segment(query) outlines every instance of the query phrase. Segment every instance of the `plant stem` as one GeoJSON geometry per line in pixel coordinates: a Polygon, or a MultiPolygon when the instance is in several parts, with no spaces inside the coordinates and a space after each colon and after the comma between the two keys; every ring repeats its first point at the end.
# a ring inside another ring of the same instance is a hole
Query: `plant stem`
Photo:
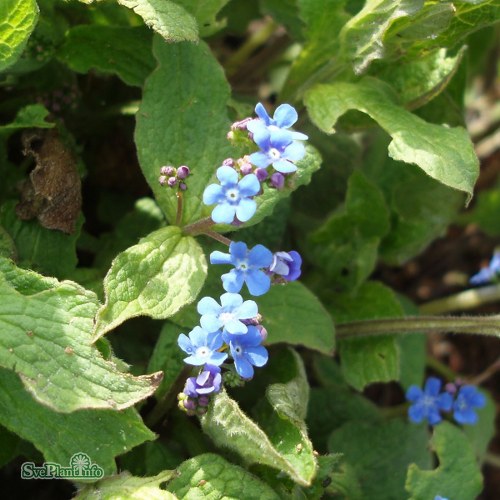
{"type": "Polygon", "coordinates": [[[183,230],[184,234],[193,236],[201,234],[206,234],[209,229],[215,224],[210,217],[206,217],[188,225],[184,226],[183,230]]]}
{"type": "Polygon", "coordinates": [[[240,47],[227,61],[225,65],[226,69],[226,75],[231,76],[237,72],[239,68],[258,47],[262,45],[269,39],[276,29],[278,25],[270,18],[265,20],[264,24],[260,28],[250,35],[250,36],[240,47]]]}
{"type": "Polygon", "coordinates": [[[176,194],[177,200],[177,204],[176,225],[180,226],[182,220],[183,210],[183,195],[182,191],[178,191],[176,194]]]}
{"type": "Polygon", "coordinates": [[[500,468],[500,458],[499,456],[492,453],[487,452],[484,456],[484,463],[495,467],[500,468]]]}
{"type": "Polygon", "coordinates": [[[465,310],[472,309],[487,303],[495,302],[500,300],[500,285],[496,284],[497,285],[487,286],[475,289],[468,290],[443,298],[428,302],[420,306],[419,309],[423,314],[441,314],[459,310],[465,310]]]}
{"type": "Polygon", "coordinates": [[[232,240],[214,231],[206,231],[204,234],[228,246],[232,243],[232,240]]]}
{"type": "Polygon", "coordinates": [[[439,333],[447,333],[451,332],[458,333],[486,335],[500,337],[500,316],[496,315],[483,317],[465,316],[456,317],[450,316],[446,317],[432,316],[378,319],[372,320],[357,321],[336,325],[336,334],[338,339],[363,337],[397,333],[402,335],[407,334],[436,332],[439,333]]]}

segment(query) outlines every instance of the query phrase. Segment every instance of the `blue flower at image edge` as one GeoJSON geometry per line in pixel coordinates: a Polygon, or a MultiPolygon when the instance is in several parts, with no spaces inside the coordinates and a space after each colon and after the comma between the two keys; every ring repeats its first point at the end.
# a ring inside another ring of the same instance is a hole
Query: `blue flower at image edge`
{"type": "Polygon", "coordinates": [[[436,496],[435,496],[434,500],[449,500],[446,498],[438,495],[436,496]]]}
{"type": "Polygon", "coordinates": [[[178,338],[178,344],[181,349],[189,355],[184,360],[185,363],[197,366],[207,364],[219,366],[227,358],[227,354],[217,351],[223,346],[223,340],[220,331],[214,332],[208,332],[197,325],[190,333],[188,338],[185,334],[180,334],[178,338]]]}
{"type": "Polygon", "coordinates": [[[232,167],[226,166],[222,166],[217,169],[216,175],[221,184],[212,184],[206,187],[203,194],[203,202],[207,205],[218,204],[213,210],[211,216],[213,221],[217,223],[232,223],[235,217],[242,222],[246,222],[255,214],[257,206],[256,202],[251,198],[259,193],[261,186],[255,174],[249,174],[245,176],[238,182],[239,175],[232,167]]]}
{"type": "Polygon", "coordinates": [[[297,168],[295,162],[301,160],[305,154],[305,148],[303,144],[299,142],[293,141],[289,132],[281,130],[270,132],[266,129],[259,129],[254,133],[253,140],[259,146],[260,151],[253,153],[249,156],[251,163],[260,168],[267,168],[270,164],[278,172],[285,174],[296,172],[297,168]]]}
{"type": "Polygon", "coordinates": [[[281,251],[273,254],[273,261],[269,269],[269,271],[280,276],[287,281],[295,281],[301,276],[301,269],[302,259],[299,253],[295,251],[285,252],[281,251]]]}
{"type": "Polygon", "coordinates": [[[437,425],[442,419],[439,411],[447,411],[451,410],[453,402],[452,396],[448,392],[440,393],[442,382],[434,377],[429,377],[426,382],[423,390],[417,386],[413,385],[407,390],[406,399],[413,403],[409,408],[408,413],[410,420],[415,423],[419,423],[426,419],[430,425],[437,425]]]}
{"type": "Polygon", "coordinates": [[[232,334],[245,334],[247,331],[247,326],[240,320],[247,320],[256,317],[258,313],[258,308],[256,303],[252,300],[246,301],[237,293],[227,293],[220,296],[221,304],[220,306],[216,300],[211,297],[205,297],[200,300],[197,306],[198,313],[202,315],[200,321],[201,326],[208,331],[225,330],[232,334]]]}
{"type": "Polygon", "coordinates": [[[469,279],[469,283],[473,285],[480,285],[492,282],[500,275],[500,251],[495,251],[487,267],[483,268],[469,279]]]}
{"type": "Polygon", "coordinates": [[[249,379],[253,377],[254,373],[253,366],[260,367],[265,365],[268,360],[268,353],[265,347],[261,346],[262,337],[257,327],[249,325],[247,334],[243,335],[232,335],[226,332],[223,333],[224,341],[229,345],[231,354],[232,355],[237,373],[244,379],[249,379]]]}
{"type": "MultiPolygon", "coordinates": [[[[263,128],[271,132],[282,129],[288,129],[298,120],[298,115],[294,107],[288,104],[283,104],[277,107],[272,118],[271,118],[262,104],[258,103],[255,108],[255,112],[259,118],[250,121],[247,125],[247,129],[254,134],[260,132],[263,128]]],[[[290,138],[293,140],[307,140],[308,136],[299,132],[289,130],[290,138]]]]}
{"type": "Polygon", "coordinates": [[[478,417],[474,409],[484,407],[486,404],[486,399],[484,395],[478,391],[477,387],[470,385],[465,385],[460,387],[453,405],[453,416],[456,422],[463,424],[473,425],[477,423],[478,417]]]}
{"type": "Polygon", "coordinates": [[[268,268],[273,261],[273,256],[272,252],[262,245],[257,245],[249,251],[245,242],[231,242],[228,254],[219,251],[215,251],[210,254],[210,260],[211,264],[229,264],[235,266],[230,272],[222,275],[223,286],[226,291],[233,293],[238,293],[241,289],[245,282],[251,295],[258,296],[265,294],[269,290],[271,281],[269,276],[261,268],[268,268]]]}

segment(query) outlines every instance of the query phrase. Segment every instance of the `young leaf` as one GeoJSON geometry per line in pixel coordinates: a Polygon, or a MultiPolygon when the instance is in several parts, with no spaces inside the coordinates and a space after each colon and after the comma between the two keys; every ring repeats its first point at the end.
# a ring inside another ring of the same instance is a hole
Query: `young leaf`
{"type": "Polygon", "coordinates": [[[117,410],[127,408],[152,394],[161,380],[161,373],[137,377],[119,371],[113,362],[105,360],[96,347],[91,344],[94,317],[98,308],[96,295],[69,281],[59,282],[53,278],[45,278],[33,272],[20,269],[4,258],[0,258],[0,328],[3,333],[0,342],[0,366],[14,371],[19,375],[26,388],[36,400],[59,412],[71,412],[78,409],[95,408],[117,410]]]}
{"type": "Polygon", "coordinates": [[[138,244],[125,250],[116,257],[104,281],[106,300],[104,305],[100,308],[96,320],[94,340],[98,338],[128,319],[143,315],[158,319],[167,319],[185,305],[195,300],[205,280],[207,272],[207,264],[202,250],[194,238],[183,236],[177,226],[168,226],[160,229],[141,239],[138,244]]]}
{"type": "Polygon", "coordinates": [[[9,134],[19,129],[28,128],[53,128],[56,123],[47,122],[46,119],[50,113],[42,104],[31,104],[20,109],[16,115],[13,121],[5,125],[0,125],[0,135],[9,134]]]}
{"type": "Polygon", "coordinates": [[[65,40],[58,52],[58,57],[73,70],[80,73],[86,73],[91,69],[96,69],[102,72],[115,74],[128,85],[141,87],[145,79],[155,67],[155,62],[151,52],[151,35],[145,27],[128,27],[93,25],[83,25],[74,27],[67,31],[65,40]]]}
{"type": "MultiPolygon", "coordinates": [[[[347,382],[360,391],[368,384],[380,381],[398,380],[400,369],[399,349],[394,336],[387,335],[368,338],[348,339],[340,341],[340,351],[342,371],[347,382]]],[[[381,317],[397,317],[403,315],[402,307],[392,291],[381,283],[375,282],[367,282],[358,289],[357,294],[338,294],[333,298],[330,310],[334,319],[337,323],[381,317]]]]}
{"type": "Polygon", "coordinates": [[[431,177],[448,186],[466,193],[471,198],[474,185],[478,175],[478,161],[467,132],[461,127],[451,128],[426,122],[397,105],[391,96],[391,88],[377,80],[370,78],[366,78],[357,83],[340,82],[328,85],[318,85],[307,92],[305,101],[311,118],[316,125],[324,131],[331,133],[338,119],[349,110],[356,109],[366,113],[379,123],[382,128],[392,136],[388,151],[392,158],[417,165],[431,177]]]}
{"type": "Polygon", "coordinates": [[[328,354],[332,354],[335,346],[335,327],[330,315],[324,308],[318,298],[302,284],[297,281],[283,286],[272,286],[269,292],[258,299],[259,311],[264,319],[264,324],[268,332],[267,344],[273,344],[282,342],[294,345],[301,345],[328,354]]]}
{"type": "Polygon", "coordinates": [[[159,66],[146,81],[141,105],[137,114],[135,137],[141,168],[147,181],[155,194],[155,198],[171,223],[175,220],[177,212],[177,200],[174,190],[160,186],[158,180],[160,168],[164,165],[188,165],[193,174],[188,180],[190,185],[184,195],[184,207],[182,221],[186,223],[195,221],[209,214],[211,210],[202,203],[202,194],[216,170],[231,151],[226,135],[230,127],[226,106],[229,98],[229,88],[221,67],[203,41],[196,45],[187,43],[167,44],[160,37],[154,37],[153,52],[159,66]]]}
{"type": "Polygon", "coordinates": [[[31,33],[35,27],[38,19],[39,10],[35,0],[3,0],[0,4],[0,73],[11,65],[16,62],[25,46],[31,33]]]}
{"type": "Polygon", "coordinates": [[[197,41],[198,37],[198,33],[196,21],[185,9],[173,1],[167,0],[118,0],[119,4],[131,9],[142,18],[147,26],[151,28],[164,38],[167,42],[193,41],[197,41]]]}
{"type": "Polygon", "coordinates": [[[441,496],[455,500],[467,500],[477,497],[482,489],[482,475],[471,445],[462,431],[451,423],[445,422],[434,428],[434,432],[430,443],[433,450],[437,453],[439,465],[435,470],[426,470],[430,466],[421,466],[416,462],[409,465],[405,488],[411,495],[410,500],[421,500],[432,498],[437,494],[441,496]]]}
{"type": "Polygon", "coordinates": [[[155,439],[155,435],[143,423],[135,409],[131,408],[123,411],[103,410],[83,410],[70,413],[58,413],[34,400],[30,394],[26,391],[18,377],[11,371],[0,369],[0,423],[20,437],[33,443],[37,449],[43,453],[45,460],[68,466],[71,457],[74,453],[81,452],[88,454],[92,461],[104,469],[105,474],[116,473],[115,457],[146,441],[155,439]]]}
{"type": "Polygon", "coordinates": [[[158,475],[151,477],[134,477],[129,472],[125,471],[115,476],[103,479],[92,485],[87,485],[80,489],[74,499],[79,500],[120,499],[153,500],[176,500],[176,496],[164,490],[161,486],[172,478],[176,472],[167,470],[159,473],[158,475]]]}
{"type": "MultiPolygon", "coordinates": [[[[408,466],[412,467],[416,464],[421,467],[429,467],[431,463],[431,457],[427,447],[428,436],[427,429],[423,426],[417,426],[398,420],[392,420],[385,422],[370,423],[361,421],[350,421],[334,432],[329,439],[329,450],[333,453],[342,453],[346,462],[352,466],[357,477],[360,481],[364,499],[399,500],[406,497],[404,489],[406,474],[408,466]]],[[[435,497],[429,494],[424,498],[428,500],[435,497]]],[[[433,495],[442,491],[435,489],[433,495]]]]}
{"type": "Polygon", "coordinates": [[[184,7],[197,21],[200,35],[204,37],[209,36],[221,29],[226,25],[225,19],[220,21],[216,19],[217,13],[227,4],[229,0],[206,0],[202,2],[198,0],[177,0],[176,2],[184,7]]]}
{"type": "Polygon", "coordinates": [[[239,466],[231,464],[219,455],[206,453],[195,457],[182,463],[176,470],[177,474],[167,486],[167,490],[175,494],[177,498],[190,499],[201,498],[227,498],[257,500],[278,500],[279,496],[266,484],[239,466]]]}

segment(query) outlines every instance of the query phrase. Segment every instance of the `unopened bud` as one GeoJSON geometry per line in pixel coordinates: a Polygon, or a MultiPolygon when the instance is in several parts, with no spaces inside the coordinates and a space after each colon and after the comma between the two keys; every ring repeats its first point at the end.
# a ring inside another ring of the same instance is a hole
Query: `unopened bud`
{"type": "Polygon", "coordinates": [[[183,179],[187,178],[190,174],[190,170],[189,167],[182,165],[184,166],[180,166],[177,170],[177,175],[178,179],[183,179]]]}
{"type": "Polygon", "coordinates": [[[269,174],[268,173],[265,169],[261,168],[257,168],[254,173],[259,181],[259,182],[263,182],[267,178],[269,174]]]}
{"type": "Polygon", "coordinates": [[[158,179],[159,184],[162,186],[166,185],[167,183],[167,177],[163,175],[161,175],[158,179]]]}
{"type": "Polygon", "coordinates": [[[177,182],[177,178],[175,177],[169,177],[167,183],[169,187],[171,187],[175,186],[177,182]]]}
{"type": "Polygon", "coordinates": [[[261,325],[257,325],[256,327],[258,330],[260,334],[263,343],[267,338],[268,334],[268,333],[266,328],[261,325]]]}
{"type": "Polygon", "coordinates": [[[170,166],[162,166],[160,170],[160,172],[162,175],[169,176],[175,176],[176,174],[176,170],[174,167],[170,166]]]}
{"type": "Polygon", "coordinates": [[[179,185],[179,189],[182,191],[188,190],[187,189],[187,185],[185,183],[181,182],[179,185]]]}
{"type": "Polygon", "coordinates": [[[278,172],[275,172],[275,173],[271,175],[270,182],[271,185],[277,189],[282,189],[284,186],[285,179],[284,175],[278,172]]]}
{"type": "Polygon", "coordinates": [[[223,166],[228,166],[233,167],[235,163],[233,158],[226,158],[222,163],[223,166]]]}
{"type": "Polygon", "coordinates": [[[240,171],[242,175],[247,175],[251,173],[252,173],[252,165],[249,163],[243,163],[240,167],[240,171]]]}

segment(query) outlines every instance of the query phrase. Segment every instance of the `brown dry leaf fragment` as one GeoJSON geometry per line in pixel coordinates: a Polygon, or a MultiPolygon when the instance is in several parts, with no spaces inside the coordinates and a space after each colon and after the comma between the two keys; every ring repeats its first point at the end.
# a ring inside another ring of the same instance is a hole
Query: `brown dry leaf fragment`
{"type": "Polygon", "coordinates": [[[57,229],[69,234],[75,232],[75,223],[81,209],[81,183],[77,168],[77,162],[69,148],[65,146],[59,137],[57,130],[53,129],[45,131],[25,132],[22,139],[24,148],[24,154],[32,156],[36,162],[36,166],[30,174],[29,180],[25,181],[21,188],[21,201],[16,207],[16,213],[22,220],[29,220],[36,217],[42,226],[49,229],[57,229]]]}

